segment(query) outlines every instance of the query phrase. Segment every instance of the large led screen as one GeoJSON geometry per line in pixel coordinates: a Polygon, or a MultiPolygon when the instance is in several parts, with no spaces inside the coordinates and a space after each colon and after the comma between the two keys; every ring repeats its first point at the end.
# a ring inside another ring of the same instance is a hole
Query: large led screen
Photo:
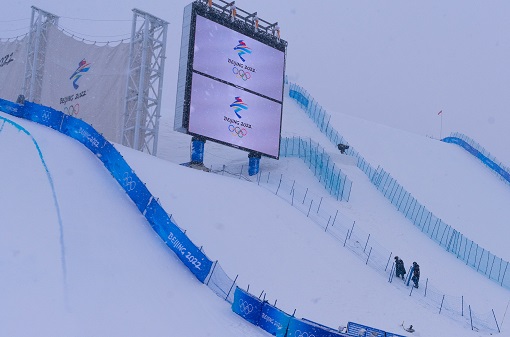
{"type": "Polygon", "coordinates": [[[283,100],[286,42],[264,31],[257,31],[243,20],[233,20],[222,12],[209,9],[206,5],[200,2],[194,2],[184,9],[183,27],[174,130],[197,136],[247,151],[278,159],[279,155],[283,100]]]}
{"type": "Polygon", "coordinates": [[[239,148],[253,150],[274,157],[278,157],[281,122],[281,103],[270,100],[243,90],[198,74],[194,73],[192,83],[192,91],[190,107],[189,132],[227,143],[239,148]]]}
{"type": "Polygon", "coordinates": [[[281,102],[283,95],[284,59],[285,53],[253,39],[205,18],[197,15],[196,21],[193,66],[193,70],[197,71],[242,87],[281,102]]]}

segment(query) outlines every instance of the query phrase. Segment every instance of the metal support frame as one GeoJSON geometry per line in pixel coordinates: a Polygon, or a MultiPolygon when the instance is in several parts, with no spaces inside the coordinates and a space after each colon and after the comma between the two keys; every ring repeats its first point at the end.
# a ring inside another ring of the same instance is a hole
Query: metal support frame
{"type": "Polygon", "coordinates": [[[133,9],[133,19],[129,58],[128,81],[126,91],[126,97],[122,135],[122,144],[140,151],[145,151],[153,155],[157,154],[162,91],[166,46],[168,22],[140,10],[133,9]]]}
{"type": "Polygon", "coordinates": [[[37,103],[40,102],[42,86],[43,74],[45,60],[47,41],[47,32],[49,27],[53,25],[58,25],[59,17],[36,7],[32,6],[31,24],[30,27],[25,66],[25,72],[21,94],[26,100],[37,103]]]}
{"type": "MultiPolygon", "coordinates": [[[[258,30],[259,30],[271,35],[275,35],[275,29],[278,25],[278,22],[272,23],[258,17],[257,16],[257,12],[250,13],[236,6],[236,13],[237,11],[236,20],[244,21],[247,25],[248,24],[255,26],[257,20],[258,30]]],[[[216,0],[218,1],[218,3],[210,2],[211,6],[220,12],[224,13],[226,14],[229,10],[230,6],[234,5],[235,1],[216,0]]],[[[198,0],[199,2],[208,3],[208,0],[198,0]]]]}

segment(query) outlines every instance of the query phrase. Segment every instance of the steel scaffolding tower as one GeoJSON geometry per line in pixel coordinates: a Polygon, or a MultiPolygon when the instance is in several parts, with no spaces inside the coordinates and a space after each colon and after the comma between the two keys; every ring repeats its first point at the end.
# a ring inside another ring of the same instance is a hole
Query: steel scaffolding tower
{"type": "Polygon", "coordinates": [[[31,23],[30,27],[26,58],[24,79],[21,92],[23,99],[40,104],[43,72],[45,60],[47,41],[47,32],[49,27],[53,25],[58,25],[58,21],[59,17],[36,7],[32,6],[31,23]]]}
{"type": "Polygon", "coordinates": [[[133,20],[128,69],[129,73],[128,79],[122,136],[122,144],[141,151],[145,151],[155,156],[157,151],[161,102],[168,22],[140,10],[133,8],[133,20]]]}

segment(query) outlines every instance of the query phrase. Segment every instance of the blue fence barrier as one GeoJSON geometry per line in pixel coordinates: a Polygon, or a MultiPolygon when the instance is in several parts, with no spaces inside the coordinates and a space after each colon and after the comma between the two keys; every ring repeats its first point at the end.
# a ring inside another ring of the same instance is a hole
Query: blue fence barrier
{"type": "Polygon", "coordinates": [[[506,183],[510,183],[510,168],[507,167],[500,162],[479,144],[470,138],[462,134],[458,133],[453,133],[449,136],[441,140],[444,142],[456,144],[460,146],[477,158],[501,177],[506,183]]]}
{"type": "Polygon", "coordinates": [[[211,271],[212,262],[178,227],[170,218],[144,184],[130,167],[113,145],[108,141],[91,126],[83,121],[46,106],[39,105],[28,101],[23,105],[0,99],[0,110],[17,117],[21,117],[49,127],[66,135],[78,141],[95,154],[121,186],[139,210],[146,218],[159,236],[199,280],[203,283],[211,271]]]}
{"type": "Polygon", "coordinates": [[[330,157],[320,145],[310,139],[305,139],[299,137],[281,138],[280,156],[285,157],[297,157],[303,159],[305,163],[318,179],[328,192],[339,200],[349,201],[352,185],[352,181],[348,179],[346,175],[338,168],[330,157]]]}

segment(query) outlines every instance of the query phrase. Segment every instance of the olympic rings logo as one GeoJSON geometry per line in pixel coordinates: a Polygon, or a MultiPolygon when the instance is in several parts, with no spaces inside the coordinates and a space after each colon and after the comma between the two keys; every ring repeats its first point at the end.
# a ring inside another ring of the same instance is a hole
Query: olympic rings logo
{"type": "Polygon", "coordinates": [[[50,113],[48,112],[44,112],[42,115],[42,117],[43,121],[48,122],[50,118],[50,113]]]}
{"type": "Polygon", "coordinates": [[[79,107],[80,109],[78,102],[77,104],[71,105],[68,107],[64,107],[64,113],[73,116],[73,115],[76,116],[79,112],[79,107]]]}
{"type": "Polygon", "coordinates": [[[241,138],[242,138],[247,135],[247,132],[245,128],[240,128],[239,126],[235,126],[231,124],[230,124],[228,128],[228,129],[235,137],[236,133],[238,137],[241,138]]]}
{"type": "Polygon", "coordinates": [[[244,300],[240,300],[240,302],[239,306],[242,313],[246,315],[250,314],[253,310],[253,305],[244,300]]]}
{"type": "Polygon", "coordinates": [[[307,332],[301,332],[300,330],[296,330],[295,332],[295,336],[298,337],[315,337],[315,335],[314,334],[310,334],[307,332]]]}
{"type": "Polygon", "coordinates": [[[251,74],[249,71],[245,71],[242,69],[238,69],[238,68],[234,66],[232,69],[233,73],[237,76],[236,77],[243,79],[242,80],[246,81],[251,78],[251,74]]]}
{"type": "Polygon", "coordinates": [[[126,172],[125,171],[123,180],[124,182],[124,186],[128,189],[126,190],[131,191],[136,187],[136,183],[137,182],[133,181],[132,175],[131,177],[128,172],[126,172]]]}

